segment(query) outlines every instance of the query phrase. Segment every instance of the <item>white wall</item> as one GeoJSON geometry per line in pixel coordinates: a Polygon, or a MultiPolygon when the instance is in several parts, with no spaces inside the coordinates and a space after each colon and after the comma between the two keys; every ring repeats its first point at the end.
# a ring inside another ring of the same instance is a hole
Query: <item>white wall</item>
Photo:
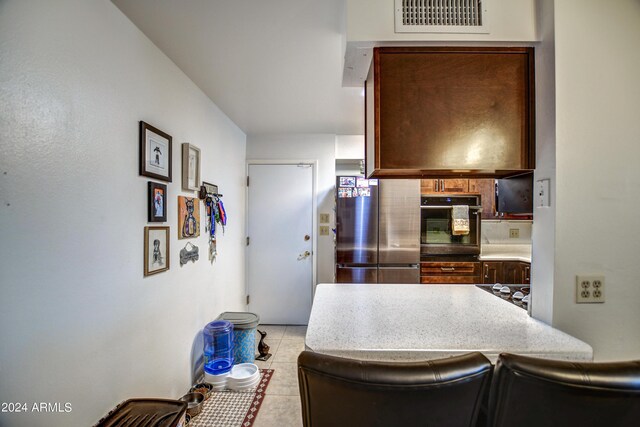
{"type": "Polygon", "coordinates": [[[364,147],[365,149],[364,135],[337,135],[335,145],[335,159],[364,159],[364,147]]]}
{"type": "Polygon", "coordinates": [[[553,0],[541,0],[537,2],[538,30],[540,41],[535,47],[536,101],[536,168],[534,172],[534,189],[536,180],[549,179],[550,185],[550,207],[538,207],[534,205],[534,221],[532,229],[532,251],[531,284],[533,291],[531,295],[530,312],[532,316],[549,324],[553,323],[555,254],[556,210],[556,149],[555,68],[553,0]]]}
{"type": "MultiPolygon", "coordinates": [[[[335,153],[336,135],[326,134],[290,134],[286,135],[259,135],[247,137],[247,161],[256,160],[318,160],[317,193],[317,213],[330,213],[330,227],[335,228],[335,153]]],[[[315,230],[317,241],[317,283],[332,283],[334,279],[334,253],[333,232],[328,236],[318,236],[318,230],[315,230]]]]}
{"type": "Polygon", "coordinates": [[[482,243],[495,244],[506,244],[531,245],[532,241],[532,231],[533,221],[529,220],[482,220],[481,231],[482,243]],[[512,238],[509,234],[511,229],[517,229],[519,233],[518,238],[512,238]]]}
{"type": "Polygon", "coordinates": [[[537,41],[535,15],[535,0],[491,0],[489,20],[490,34],[466,34],[404,33],[395,33],[394,26],[394,0],[347,0],[347,42],[379,41],[481,41],[537,41]]]}
{"type": "Polygon", "coordinates": [[[0,402],[70,402],[73,412],[58,414],[0,414],[1,426],[70,426],[91,425],[119,402],[132,397],[150,396],[176,398],[185,393],[191,384],[192,345],[199,329],[223,311],[244,309],[244,189],[245,135],[108,0],[14,1],[0,1],[0,302],[0,402]],[[187,141],[202,149],[202,178],[220,185],[230,220],[225,235],[219,237],[219,260],[211,266],[206,259],[206,236],[190,240],[200,247],[202,257],[197,263],[179,267],[178,254],[187,241],[177,241],[177,196],[180,192],[180,143],[187,141]],[[171,270],[143,278],[143,230],[146,223],[147,178],[138,175],[138,124],[141,119],[173,135],[173,181],[168,188],[168,224],[171,228],[171,270]]]}
{"type": "Polygon", "coordinates": [[[637,213],[640,209],[640,169],[637,164],[640,157],[640,86],[637,81],[640,64],[640,4],[637,0],[620,0],[613,2],[590,0],[566,0],[555,4],[556,136],[557,185],[556,210],[556,255],[554,289],[553,325],[593,345],[596,360],[640,359],[640,287],[638,281],[640,274],[640,230],[637,213]],[[606,278],[606,303],[575,305],[575,274],[604,274],[606,278]]]}

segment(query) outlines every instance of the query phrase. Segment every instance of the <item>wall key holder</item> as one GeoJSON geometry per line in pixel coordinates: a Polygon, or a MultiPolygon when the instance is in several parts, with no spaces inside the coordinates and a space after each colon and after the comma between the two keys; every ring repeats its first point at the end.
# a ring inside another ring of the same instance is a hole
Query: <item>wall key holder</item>
{"type": "Polygon", "coordinates": [[[221,197],[224,195],[218,193],[218,186],[213,184],[209,183],[203,181],[201,187],[200,186],[199,198],[203,200],[204,200],[208,197],[214,197],[212,196],[221,197]]]}
{"type": "Polygon", "coordinates": [[[209,183],[203,181],[201,186],[199,196],[205,201],[207,220],[205,229],[209,232],[209,259],[212,263],[215,261],[217,254],[216,227],[216,223],[220,223],[224,234],[224,228],[227,222],[227,215],[221,199],[223,195],[219,193],[218,186],[213,184],[209,183]]]}

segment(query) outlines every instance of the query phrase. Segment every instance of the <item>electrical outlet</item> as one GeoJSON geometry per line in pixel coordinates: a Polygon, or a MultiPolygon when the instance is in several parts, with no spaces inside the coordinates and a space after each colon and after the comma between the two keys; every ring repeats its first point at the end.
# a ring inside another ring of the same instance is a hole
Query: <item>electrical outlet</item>
{"type": "Polygon", "coordinates": [[[509,229],[509,238],[519,238],[519,229],[515,228],[511,228],[513,229],[509,229]]]}
{"type": "Polygon", "coordinates": [[[319,229],[319,234],[322,236],[329,235],[329,226],[320,226],[319,229]]]}
{"type": "Polygon", "coordinates": [[[604,290],[605,280],[604,276],[576,276],[576,303],[604,303],[605,299],[604,290]]]}

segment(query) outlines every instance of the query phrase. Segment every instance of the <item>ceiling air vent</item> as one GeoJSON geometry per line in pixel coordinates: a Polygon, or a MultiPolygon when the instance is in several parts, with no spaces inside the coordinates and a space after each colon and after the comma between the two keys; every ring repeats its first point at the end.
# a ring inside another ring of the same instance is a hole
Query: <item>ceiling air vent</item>
{"type": "Polygon", "coordinates": [[[400,33],[488,33],[487,20],[487,6],[488,0],[395,0],[395,32],[400,33]]]}

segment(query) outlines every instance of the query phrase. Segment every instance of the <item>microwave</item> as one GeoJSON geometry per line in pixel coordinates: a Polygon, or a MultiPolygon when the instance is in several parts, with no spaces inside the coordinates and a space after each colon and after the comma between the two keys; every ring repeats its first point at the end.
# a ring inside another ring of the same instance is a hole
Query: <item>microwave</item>
{"type": "Polygon", "coordinates": [[[481,238],[481,214],[482,208],[480,195],[450,195],[446,196],[421,196],[421,235],[420,239],[421,247],[421,254],[426,255],[479,255],[481,238]],[[469,233],[465,235],[454,235],[452,231],[452,210],[453,205],[469,205],[469,233]]]}

